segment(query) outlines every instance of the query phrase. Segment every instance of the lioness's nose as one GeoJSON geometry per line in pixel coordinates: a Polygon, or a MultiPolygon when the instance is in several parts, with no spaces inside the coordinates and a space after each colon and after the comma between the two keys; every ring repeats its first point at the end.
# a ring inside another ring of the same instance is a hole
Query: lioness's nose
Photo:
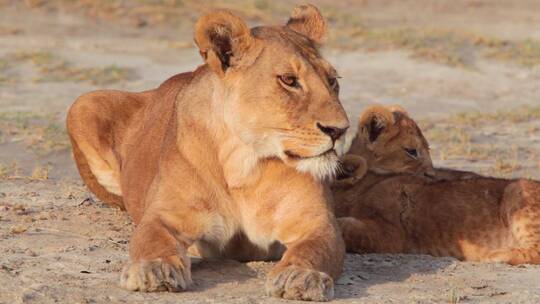
{"type": "Polygon", "coordinates": [[[348,127],[346,128],[342,128],[330,126],[324,126],[319,123],[317,123],[317,127],[324,133],[330,137],[334,142],[342,136],[346,131],[348,127]]]}

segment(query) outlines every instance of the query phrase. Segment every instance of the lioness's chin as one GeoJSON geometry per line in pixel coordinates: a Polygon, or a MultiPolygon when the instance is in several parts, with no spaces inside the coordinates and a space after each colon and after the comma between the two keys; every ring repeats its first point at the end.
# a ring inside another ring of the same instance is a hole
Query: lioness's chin
{"type": "Polygon", "coordinates": [[[335,152],[332,151],[316,157],[305,158],[298,160],[296,164],[296,168],[298,171],[308,173],[320,180],[331,179],[335,177],[339,167],[339,159],[335,152]]]}

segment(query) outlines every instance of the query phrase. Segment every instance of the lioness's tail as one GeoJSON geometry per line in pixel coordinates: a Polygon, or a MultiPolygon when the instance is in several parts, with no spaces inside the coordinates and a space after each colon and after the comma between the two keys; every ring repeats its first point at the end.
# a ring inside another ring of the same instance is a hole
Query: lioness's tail
{"type": "Polygon", "coordinates": [[[123,203],[119,177],[120,173],[119,163],[113,151],[113,141],[112,127],[115,117],[110,100],[115,95],[115,91],[97,91],[79,97],[69,110],[67,117],[67,128],[73,149],[73,153],[79,173],[87,186],[99,199],[125,210],[123,203]]]}
{"type": "Polygon", "coordinates": [[[87,186],[91,192],[92,192],[101,200],[108,203],[118,207],[122,209],[125,209],[121,195],[117,195],[110,192],[98,182],[95,176],[92,172],[88,163],[84,155],[78,146],[77,142],[70,136],[73,149],[73,153],[76,163],[79,172],[84,182],[87,186]]]}

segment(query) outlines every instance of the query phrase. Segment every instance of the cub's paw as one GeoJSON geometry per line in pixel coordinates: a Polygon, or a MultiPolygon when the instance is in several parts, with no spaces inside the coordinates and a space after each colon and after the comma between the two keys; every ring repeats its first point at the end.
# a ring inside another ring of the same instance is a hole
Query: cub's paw
{"type": "Polygon", "coordinates": [[[341,217],[336,219],[340,228],[346,228],[355,224],[357,220],[356,218],[352,217],[341,217]]]}
{"type": "Polygon", "coordinates": [[[162,258],[149,261],[130,262],[122,271],[120,283],[121,287],[129,290],[136,291],[150,292],[155,291],[171,291],[175,292],[185,290],[192,284],[189,258],[183,259],[177,256],[174,256],[162,259],[162,258]]]}
{"type": "Polygon", "coordinates": [[[334,295],[334,288],[332,278],[326,274],[315,270],[303,268],[296,266],[289,266],[269,276],[266,282],[266,291],[268,295],[282,298],[292,300],[319,301],[329,301],[333,299],[334,295]]]}
{"type": "Polygon", "coordinates": [[[359,225],[360,227],[362,222],[357,219],[353,217],[340,217],[342,218],[337,218],[338,225],[342,234],[343,238],[347,241],[350,235],[353,235],[358,234],[359,227],[359,225]]]}

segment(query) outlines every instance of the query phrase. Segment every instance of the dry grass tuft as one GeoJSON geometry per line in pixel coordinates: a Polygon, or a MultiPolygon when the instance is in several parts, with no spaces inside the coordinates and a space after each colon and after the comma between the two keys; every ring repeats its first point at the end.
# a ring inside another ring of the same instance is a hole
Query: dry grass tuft
{"type": "Polygon", "coordinates": [[[462,298],[458,289],[454,287],[455,288],[452,288],[450,292],[450,296],[449,303],[452,304],[456,304],[460,303],[462,298]]]}
{"type": "Polygon", "coordinates": [[[42,67],[39,71],[43,75],[35,79],[38,82],[60,82],[64,81],[83,82],[90,82],[95,85],[104,85],[133,80],[137,78],[135,73],[132,69],[119,67],[115,65],[111,65],[98,68],[78,68],[72,67],[68,64],[63,64],[58,66],[42,67]]]}
{"type": "Polygon", "coordinates": [[[489,58],[495,59],[503,61],[515,62],[523,66],[532,67],[540,65],[540,42],[528,39],[523,41],[512,42],[508,41],[491,39],[491,40],[483,45],[487,46],[486,55],[489,58]]]}
{"type": "Polygon", "coordinates": [[[276,19],[282,18],[290,13],[291,3],[263,0],[230,0],[225,2],[216,0],[203,1],[187,0],[115,0],[105,1],[83,0],[76,1],[68,0],[52,1],[42,3],[38,8],[49,10],[60,9],[79,13],[91,18],[109,22],[117,22],[131,25],[135,27],[154,26],[164,25],[175,28],[190,28],[200,15],[214,9],[224,8],[231,10],[252,22],[275,23],[276,19]]]}
{"type": "Polygon", "coordinates": [[[2,180],[14,178],[18,178],[22,176],[22,171],[20,167],[16,161],[13,161],[9,164],[0,163],[0,180],[2,180]]]}
{"type": "Polygon", "coordinates": [[[22,179],[32,181],[42,181],[50,179],[50,174],[53,169],[51,165],[36,165],[32,170],[30,174],[24,172],[17,161],[13,161],[8,164],[0,163],[0,180],[5,180],[22,179]]]}
{"type": "Polygon", "coordinates": [[[492,112],[467,112],[459,113],[449,118],[450,122],[457,124],[462,124],[474,126],[480,126],[486,123],[504,122],[511,123],[521,123],[533,121],[540,119],[540,107],[536,106],[525,106],[509,110],[492,112]]]}
{"type": "Polygon", "coordinates": [[[8,62],[28,62],[34,65],[37,69],[39,75],[33,79],[36,82],[62,82],[66,81],[79,82],[89,82],[95,85],[104,85],[133,80],[138,78],[134,70],[130,68],[121,67],[114,65],[110,65],[103,67],[92,68],[78,67],[63,59],[47,51],[34,51],[32,52],[19,52],[6,55],[2,60],[8,62]]]}
{"type": "Polygon", "coordinates": [[[10,68],[9,63],[6,59],[0,58],[0,84],[6,83],[9,82],[10,78],[7,73],[9,69],[10,68]]]}
{"type": "Polygon", "coordinates": [[[478,112],[458,113],[442,120],[430,121],[419,121],[420,126],[433,149],[432,156],[434,160],[463,163],[470,167],[479,167],[483,168],[481,173],[499,177],[510,177],[521,176],[525,174],[530,174],[539,179],[538,171],[540,164],[540,146],[530,140],[540,137],[540,107],[525,106],[514,109],[490,113],[478,112]],[[531,141],[530,145],[522,144],[531,141]]]}
{"type": "Polygon", "coordinates": [[[32,180],[45,180],[49,179],[49,174],[52,168],[51,166],[47,165],[45,166],[39,165],[35,167],[31,174],[29,178],[32,180]]]}
{"type": "Polygon", "coordinates": [[[45,115],[27,112],[8,112],[6,113],[0,113],[0,142],[20,142],[25,144],[27,148],[39,155],[47,154],[54,151],[66,150],[70,145],[64,125],[65,124],[59,122],[58,115],[45,115]]]}
{"type": "Polygon", "coordinates": [[[436,28],[411,28],[405,27],[383,28],[374,28],[366,26],[357,16],[348,12],[330,6],[323,9],[334,30],[330,33],[329,44],[334,47],[351,50],[362,49],[369,51],[377,51],[395,49],[404,49],[410,51],[413,58],[419,59],[461,68],[474,68],[476,60],[481,57],[508,62],[515,63],[525,67],[532,67],[540,65],[540,41],[530,40],[517,41],[503,40],[484,36],[476,33],[436,28]]]}
{"type": "Polygon", "coordinates": [[[388,29],[373,29],[354,24],[346,25],[342,32],[332,42],[339,47],[364,49],[370,51],[376,51],[394,49],[404,49],[410,51],[412,57],[451,66],[465,68],[474,68],[476,60],[481,57],[508,62],[515,63],[525,67],[532,67],[540,65],[540,42],[532,40],[515,41],[503,40],[482,36],[477,34],[452,30],[400,28],[388,29]]]}
{"type": "MultiPolygon", "coordinates": [[[[348,6],[338,6],[326,3],[317,4],[330,24],[331,29],[328,44],[333,47],[344,49],[361,49],[373,51],[389,49],[404,49],[411,52],[412,57],[433,62],[461,68],[474,69],[477,58],[483,57],[515,63],[528,67],[538,66],[540,62],[540,42],[532,40],[516,41],[502,40],[467,32],[435,28],[422,29],[405,27],[377,28],[366,26],[348,6]]],[[[255,0],[231,0],[226,2],[214,0],[205,1],[185,0],[118,0],[104,1],[82,0],[78,1],[61,0],[59,1],[42,1],[36,8],[48,10],[61,10],[82,14],[88,17],[111,22],[117,22],[131,25],[135,27],[154,26],[165,26],[190,32],[193,25],[199,16],[212,10],[222,8],[229,9],[246,19],[251,25],[266,24],[283,24],[289,16],[292,6],[291,2],[283,1],[255,0]]],[[[193,45],[190,43],[183,43],[181,45],[193,45]]]]}
{"type": "Polygon", "coordinates": [[[462,67],[473,67],[475,59],[474,41],[470,36],[450,31],[436,30],[419,30],[405,29],[364,30],[358,37],[360,47],[369,50],[394,49],[405,49],[411,51],[413,58],[418,58],[451,66],[462,67]]]}

